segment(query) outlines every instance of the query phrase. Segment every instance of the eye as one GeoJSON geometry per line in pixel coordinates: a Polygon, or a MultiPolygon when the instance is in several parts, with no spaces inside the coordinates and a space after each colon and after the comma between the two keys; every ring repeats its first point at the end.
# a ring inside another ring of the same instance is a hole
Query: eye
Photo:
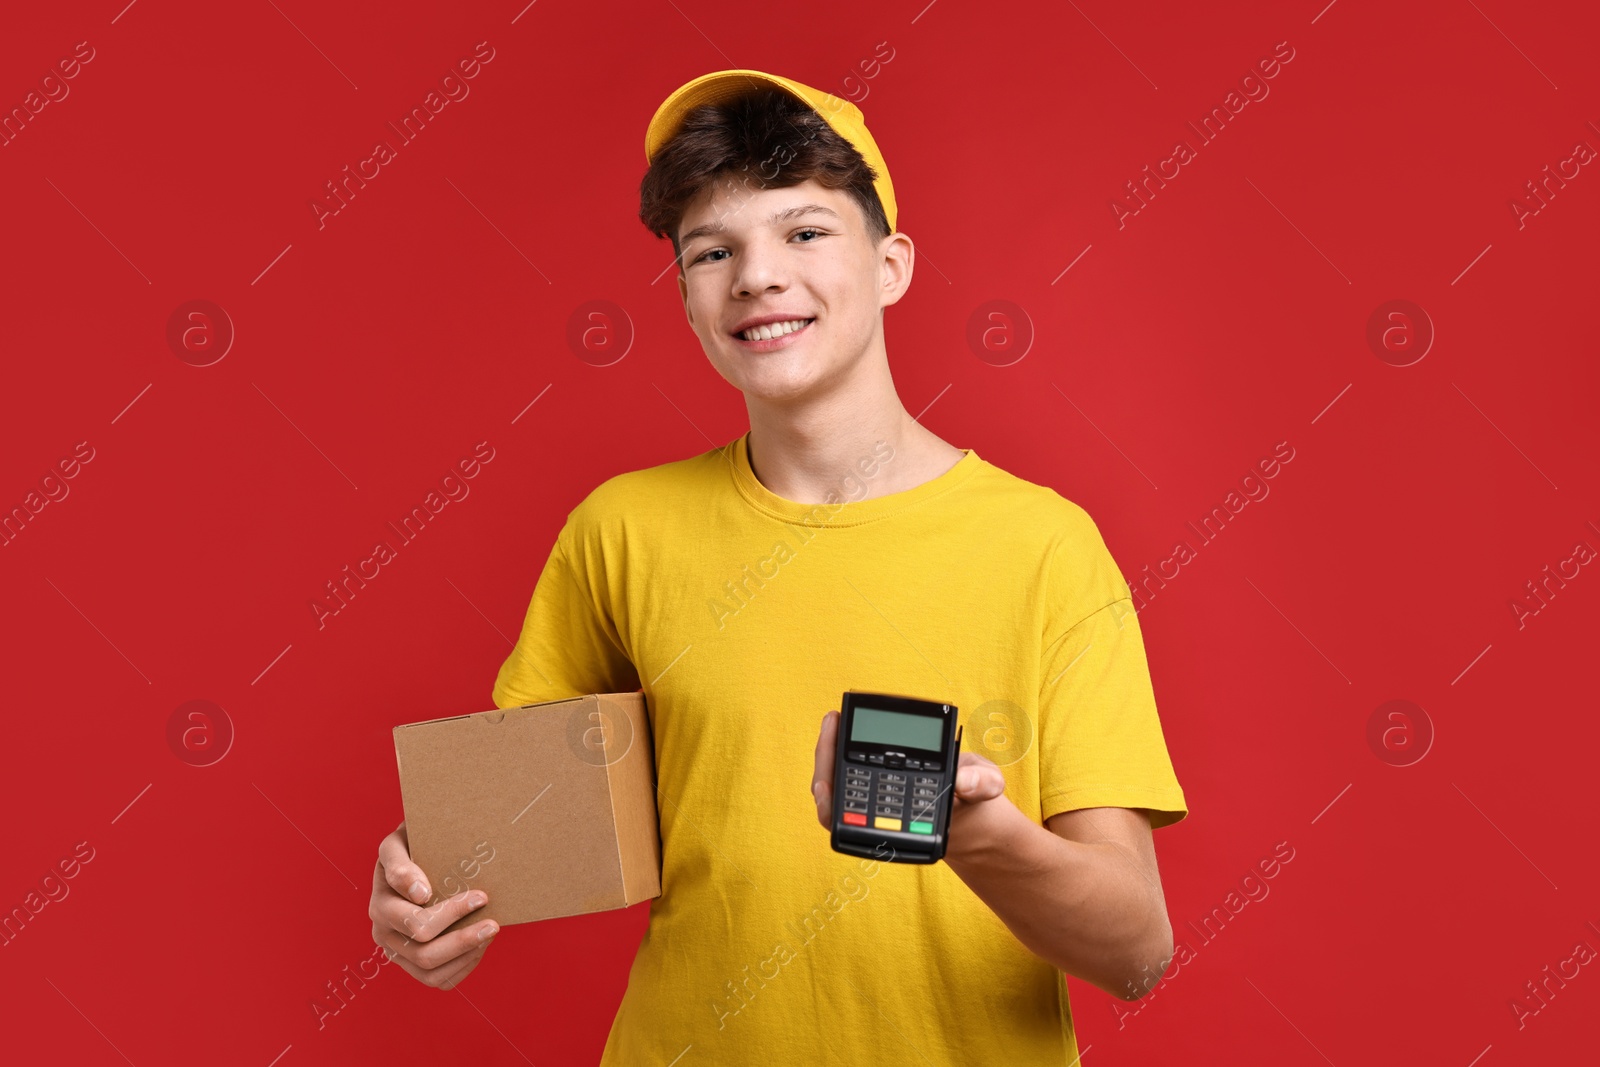
{"type": "MultiPolygon", "coordinates": [[[[727,253],[728,250],[721,248],[714,248],[700,255],[690,262],[696,263],[704,261],[719,262],[722,260],[708,260],[709,257],[717,253],[727,253]]],[[[814,228],[806,228],[796,232],[795,236],[797,237],[803,234],[811,234],[816,237],[825,236],[825,232],[814,228]]],[[[805,243],[816,243],[813,241],[806,241],[805,243]]]]}

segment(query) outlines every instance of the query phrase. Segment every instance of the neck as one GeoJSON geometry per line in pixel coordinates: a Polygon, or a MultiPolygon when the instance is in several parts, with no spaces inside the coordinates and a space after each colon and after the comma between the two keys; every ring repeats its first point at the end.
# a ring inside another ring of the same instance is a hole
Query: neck
{"type": "Polygon", "coordinates": [[[829,498],[860,501],[911,489],[950,469],[963,454],[915,421],[901,403],[884,360],[878,367],[863,367],[864,380],[847,383],[826,395],[795,404],[775,403],[746,395],[750,421],[749,460],[759,481],[778,496],[800,503],[823,503],[829,498]]]}

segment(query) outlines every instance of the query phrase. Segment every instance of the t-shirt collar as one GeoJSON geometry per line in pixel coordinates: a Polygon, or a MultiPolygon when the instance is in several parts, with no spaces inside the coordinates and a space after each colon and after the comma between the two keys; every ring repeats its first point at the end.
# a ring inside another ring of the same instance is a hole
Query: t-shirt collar
{"type": "Polygon", "coordinates": [[[917,486],[895,493],[862,499],[862,495],[894,460],[894,455],[884,460],[881,453],[873,452],[861,457],[853,478],[843,477],[835,490],[837,497],[833,502],[803,503],[789,500],[771,491],[755,476],[749,460],[748,431],[720,450],[728,461],[731,476],[740,494],[757,510],[788,523],[816,527],[841,527],[858,525],[876,520],[918,504],[948,491],[964,481],[984,463],[973,449],[962,449],[963,455],[949,470],[917,486]]]}

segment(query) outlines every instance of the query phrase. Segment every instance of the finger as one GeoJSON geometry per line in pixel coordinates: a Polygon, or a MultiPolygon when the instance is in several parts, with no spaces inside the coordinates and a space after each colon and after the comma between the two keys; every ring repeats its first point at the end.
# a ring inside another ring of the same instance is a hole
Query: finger
{"type": "Polygon", "coordinates": [[[452,897],[444,898],[432,905],[421,907],[409,903],[395,895],[386,896],[378,903],[376,920],[406,937],[419,942],[427,942],[442,934],[455,922],[487,902],[487,895],[481,890],[471,890],[452,897]]]}
{"type": "Polygon", "coordinates": [[[831,785],[833,776],[833,767],[836,751],[836,739],[839,716],[838,711],[829,711],[824,716],[820,725],[818,738],[814,755],[814,770],[813,783],[820,783],[831,785]]]}
{"type": "Polygon", "coordinates": [[[388,958],[413,977],[428,986],[448,990],[454,988],[477,964],[486,952],[489,941],[485,941],[477,948],[437,968],[426,969],[397,953],[384,949],[388,958]]]}
{"type": "Polygon", "coordinates": [[[963,753],[960,758],[955,783],[955,793],[958,798],[970,801],[977,801],[993,799],[1003,794],[1006,782],[1002,771],[991,760],[975,753],[963,753]]]}
{"type": "Polygon", "coordinates": [[[814,757],[814,774],[811,788],[817,810],[818,820],[826,829],[831,825],[833,793],[833,778],[839,716],[838,711],[828,711],[821,721],[814,757]]]}
{"type": "Polygon", "coordinates": [[[393,956],[402,957],[426,971],[436,970],[491,942],[499,930],[499,924],[491,920],[486,920],[425,942],[418,942],[404,936],[401,932],[374,924],[374,940],[393,956]]]}
{"type": "Polygon", "coordinates": [[[420,907],[401,902],[398,906],[401,913],[399,922],[392,925],[399,932],[418,941],[426,942],[442,935],[460,920],[487,904],[487,895],[482,889],[474,889],[441,899],[430,905],[420,907]]]}
{"type": "Polygon", "coordinates": [[[487,942],[484,947],[464,956],[453,966],[449,965],[439,969],[440,973],[433,979],[436,988],[446,991],[454,989],[480,962],[486,950],[487,942]]]}
{"type": "Polygon", "coordinates": [[[384,838],[379,847],[379,862],[383,869],[385,881],[395,892],[416,904],[426,904],[432,897],[431,885],[421,868],[411,861],[408,846],[408,840],[402,822],[401,827],[384,838]]]}

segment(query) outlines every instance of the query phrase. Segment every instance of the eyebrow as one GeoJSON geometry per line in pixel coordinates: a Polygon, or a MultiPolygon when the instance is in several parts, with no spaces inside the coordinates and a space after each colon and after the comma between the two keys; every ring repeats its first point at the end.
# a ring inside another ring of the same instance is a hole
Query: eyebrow
{"type": "MultiPolygon", "coordinates": [[[[828,215],[842,222],[842,218],[834,211],[822,205],[813,203],[794,206],[774,212],[767,220],[767,225],[772,225],[808,214],[817,213],[828,215]]],[[[715,236],[727,233],[728,229],[722,222],[718,221],[694,228],[680,238],[680,246],[686,246],[694,239],[705,236],[715,236]]]]}

